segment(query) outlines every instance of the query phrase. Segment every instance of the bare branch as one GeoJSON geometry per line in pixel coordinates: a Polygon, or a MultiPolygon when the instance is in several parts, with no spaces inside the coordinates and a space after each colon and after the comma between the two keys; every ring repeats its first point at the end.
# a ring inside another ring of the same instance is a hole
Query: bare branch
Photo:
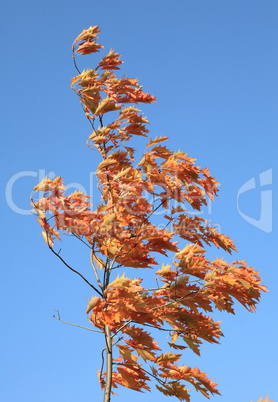
{"type": "MultiPolygon", "coordinates": [[[[73,272],[80,276],[90,287],[94,289],[95,293],[96,291],[102,298],[102,293],[93,285],[84,277],[81,273],[74,269],[68,264],[66,262],[50,245],[48,240],[48,246],[53,253],[63,262],[65,266],[71,270],[73,272]]],[[[48,238],[48,234],[47,232],[47,236],[48,238]]]]}
{"type": "Polygon", "coordinates": [[[57,317],[54,313],[53,318],[54,318],[69,325],[70,325],[80,328],[90,331],[95,332],[102,333],[102,331],[92,329],[76,324],[68,322],[60,318],[60,315],[58,310],[54,310],[57,312],[57,317]]]}
{"type": "Polygon", "coordinates": [[[81,74],[81,73],[77,65],[75,55],[74,45],[72,45],[72,52],[73,62],[76,69],[79,74],[81,74]]]}
{"type": "Polygon", "coordinates": [[[89,248],[91,248],[91,245],[87,243],[79,236],[74,233],[71,234],[71,235],[79,240],[89,248]]]}

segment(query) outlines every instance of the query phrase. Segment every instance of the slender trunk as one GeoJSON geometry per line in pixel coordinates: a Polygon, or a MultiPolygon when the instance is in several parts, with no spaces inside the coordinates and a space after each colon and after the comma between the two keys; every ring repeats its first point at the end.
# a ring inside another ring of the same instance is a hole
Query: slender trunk
{"type": "Polygon", "coordinates": [[[110,329],[108,325],[105,325],[105,331],[106,351],[106,383],[104,393],[104,397],[103,402],[110,402],[111,396],[112,376],[112,340],[111,333],[110,329]]]}

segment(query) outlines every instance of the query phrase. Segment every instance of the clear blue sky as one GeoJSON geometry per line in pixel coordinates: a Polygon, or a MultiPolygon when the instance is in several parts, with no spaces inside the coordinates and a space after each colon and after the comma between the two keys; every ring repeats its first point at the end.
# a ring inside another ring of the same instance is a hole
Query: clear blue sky
{"type": "MultiPolygon", "coordinates": [[[[127,0],[74,2],[70,0],[40,2],[32,0],[26,1],[2,1],[1,12],[1,182],[2,199],[1,306],[1,351],[2,365],[0,400],[7,402],[85,402],[102,400],[95,372],[101,364],[100,349],[103,340],[96,334],[60,323],[51,316],[58,308],[62,318],[83,325],[87,325],[85,313],[87,301],[92,295],[91,290],[56,260],[44,244],[34,217],[26,214],[29,208],[29,196],[40,175],[52,172],[63,177],[66,183],[81,183],[89,192],[90,174],[96,167],[96,155],[84,145],[91,130],[81,111],[78,100],[69,87],[69,81],[75,73],[71,57],[71,43],[84,28],[98,24],[102,30],[100,41],[108,49],[113,48],[121,54],[125,63],[123,69],[124,73],[139,80],[146,90],[157,97],[157,102],[142,109],[151,122],[151,136],[168,135],[171,149],[181,149],[197,159],[199,165],[208,167],[221,184],[219,196],[212,208],[205,211],[210,221],[234,239],[239,251],[236,258],[245,259],[259,270],[270,292],[264,295],[256,313],[251,315],[238,305],[236,316],[220,315],[225,336],[220,346],[203,345],[201,358],[194,357],[190,351],[185,353],[183,363],[199,367],[218,383],[223,396],[211,398],[216,402],[248,402],[267,395],[277,401],[278,279],[276,257],[277,251],[277,154],[278,58],[277,53],[278,31],[278,4],[276,0],[200,0],[146,1],[132,2],[127,0]]],[[[143,394],[121,389],[114,401],[167,401],[158,391],[143,394]]],[[[65,243],[63,252],[72,251],[70,261],[85,274],[91,275],[88,256],[82,248],[73,248],[65,243]]],[[[97,56],[80,58],[81,68],[94,67],[97,56]]],[[[206,401],[202,395],[193,393],[192,402],[206,401]]]]}

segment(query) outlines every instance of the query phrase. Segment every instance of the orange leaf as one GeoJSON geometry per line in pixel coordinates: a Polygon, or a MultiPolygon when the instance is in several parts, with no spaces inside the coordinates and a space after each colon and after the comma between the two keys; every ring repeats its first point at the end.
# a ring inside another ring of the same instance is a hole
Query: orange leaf
{"type": "Polygon", "coordinates": [[[124,62],[119,59],[120,55],[117,53],[116,53],[111,49],[109,53],[102,59],[98,65],[98,67],[99,67],[104,70],[119,69],[118,65],[122,64],[124,62]]]}
{"type": "Polygon", "coordinates": [[[169,137],[165,137],[161,136],[162,137],[155,137],[155,139],[154,140],[150,140],[149,144],[146,145],[146,147],[149,147],[162,142],[166,140],[168,140],[169,137]]]}

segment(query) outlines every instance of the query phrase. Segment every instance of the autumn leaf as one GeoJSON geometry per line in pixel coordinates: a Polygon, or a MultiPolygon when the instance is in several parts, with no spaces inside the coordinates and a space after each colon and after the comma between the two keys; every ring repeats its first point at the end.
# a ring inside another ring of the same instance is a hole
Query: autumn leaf
{"type": "Polygon", "coordinates": [[[121,105],[116,103],[113,98],[104,98],[100,104],[99,104],[94,113],[97,116],[102,115],[108,112],[119,110],[121,107],[121,105]]]}
{"type": "Polygon", "coordinates": [[[53,247],[54,242],[53,241],[49,235],[48,236],[47,232],[42,231],[42,235],[46,243],[51,247],[53,247]]]}
{"type": "Polygon", "coordinates": [[[96,43],[96,42],[89,40],[87,40],[80,44],[75,51],[75,53],[79,53],[83,55],[84,55],[97,52],[102,48],[103,48],[103,46],[96,43]]]}
{"type": "Polygon", "coordinates": [[[162,137],[155,137],[155,139],[154,140],[150,140],[149,145],[148,143],[146,147],[149,147],[155,145],[164,141],[168,139],[168,137],[164,137],[160,136],[162,137]]]}
{"type": "Polygon", "coordinates": [[[180,400],[181,401],[185,401],[190,402],[189,389],[188,389],[182,384],[177,383],[179,382],[168,382],[170,383],[165,383],[160,386],[156,384],[156,388],[165,395],[168,396],[173,396],[180,400]]]}
{"type": "Polygon", "coordinates": [[[91,311],[96,305],[100,300],[100,298],[98,297],[92,297],[92,298],[89,302],[86,310],[86,314],[89,314],[91,311]]]}
{"type": "Polygon", "coordinates": [[[111,49],[109,53],[99,62],[98,67],[104,70],[119,69],[119,67],[118,66],[124,62],[119,59],[120,55],[117,53],[116,53],[111,49]]]}

